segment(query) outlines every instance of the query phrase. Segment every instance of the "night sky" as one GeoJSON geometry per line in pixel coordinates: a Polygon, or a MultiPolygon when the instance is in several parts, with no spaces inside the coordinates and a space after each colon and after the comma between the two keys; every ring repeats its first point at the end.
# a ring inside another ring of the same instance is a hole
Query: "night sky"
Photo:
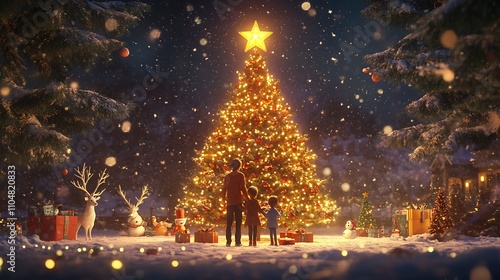
{"type": "MultiPolygon", "coordinates": [[[[371,122],[375,124],[374,130],[365,133],[372,134],[382,130],[385,125],[398,126],[402,110],[417,94],[405,86],[389,84],[383,81],[379,83],[372,82],[369,76],[360,72],[365,65],[362,56],[384,50],[401,38],[407,32],[389,29],[362,17],[359,12],[367,5],[365,1],[269,1],[221,0],[217,1],[145,1],[153,8],[128,36],[122,38],[132,53],[124,62],[141,69],[146,75],[145,65],[159,68],[182,86],[181,92],[200,103],[200,115],[214,116],[228,98],[228,92],[237,79],[236,71],[241,71],[250,52],[244,53],[246,40],[237,33],[250,30],[254,21],[258,21],[261,30],[274,32],[265,42],[268,50],[264,54],[270,73],[281,82],[282,93],[294,112],[303,132],[321,130],[324,135],[332,136],[339,122],[371,122]],[[360,31],[366,35],[365,26],[377,27],[378,36],[371,34],[363,47],[347,59],[340,48],[342,43],[353,43],[360,31]],[[159,31],[160,36],[156,40],[149,37],[159,31]],[[223,7],[231,7],[232,11],[224,11],[223,7]]],[[[143,77],[139,74],[133,78],[139,83],[143,77]]]]}

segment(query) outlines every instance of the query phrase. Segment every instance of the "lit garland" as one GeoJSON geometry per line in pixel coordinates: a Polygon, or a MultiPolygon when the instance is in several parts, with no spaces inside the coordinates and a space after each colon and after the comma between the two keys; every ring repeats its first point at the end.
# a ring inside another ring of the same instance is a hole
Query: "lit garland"
{"type": "Polygon", "coordinates": [[[292,119],[289,106],[284,101],[277,83],[268,72],[264,59],[256,49],[246,62],[244,72],[238,72],[238,82],[231,95],[231,100],[220,113],[219,125],[207,140],[203,148],[195,159],[198,169],[192,179],[192,183],[184,187],[185,198],[178,201],[186,210],[190,223],[198,225],[212,224],[217,225],[225,225],[225,205],[220,196],[224,177],[229,171],[228,162],[234,158],[240,158],[243,162],[241,171],[245,174],[248,186],[252,185],[258,187],[260,195],[259,200],[267,200],[270,195],[276,195],[279,199],[278,209],[282,211],[281,225],[287,227],[307,227],[314,224],[327,223],[334,221],[339,209],[325,191],[322,181],[317,177],[314,162],[316,155],[306,147],[306,136],[299,133],[298,126],[292,119]]]}

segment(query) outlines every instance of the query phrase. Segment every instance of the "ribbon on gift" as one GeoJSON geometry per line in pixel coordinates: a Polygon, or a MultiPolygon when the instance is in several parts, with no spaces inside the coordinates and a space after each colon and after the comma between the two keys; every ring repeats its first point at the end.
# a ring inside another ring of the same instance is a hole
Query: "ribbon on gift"
{"type": "Polygon", "coordinates": [[[69,216],[64,216],[64,226],[63,237],[64,239],[68,239],[69,229],[70,222],[69,221],[69,216]]]}
{"type": "Polygon", "coordinates": [[[300,228],[301,229],[298,229],[294,232],[299,233],[306,233],[306,231],[305,230],[300,228]]]}

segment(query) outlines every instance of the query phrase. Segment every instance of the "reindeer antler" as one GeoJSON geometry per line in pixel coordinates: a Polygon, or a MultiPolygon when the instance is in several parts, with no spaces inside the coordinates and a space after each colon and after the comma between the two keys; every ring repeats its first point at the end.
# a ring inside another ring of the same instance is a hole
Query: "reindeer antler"
{"type": "Polygon", "coordinates": [[[137,198],[136,196],[137,202],[135,206],[137,207],[143,203],[144,199],[145,199],[149,196],[147,196],[148,192],[147,190],[147,186],[143,186],[141,193],[141,194],[140,198],[137,198]]]}
{"type": "Polygon", "coordinates": [[[96,194],[96,192],[100,185],[104,184],[106,180],[109,176],[109,175],[106,171],[106,169],[104,169],[99,175],[99,177],[97,185],[92,195],[96,196],[100,196],[106,190],[104,189],[96,194]]]}
{"type": "Polygon", "coordinates": [[[118,192],[121,197],[125,200],[130,209],[132,209],[133,205],[132,205],[130,200],[127,200],[126,195],[126,194],[122,189],[120,185],[119,186],[119,190],[118,192]]]}
{"type": "Polygon", "coordinates": [[[71,182],[75,187],[83,191],[89,196],[91,196],[91,195],[87,190],[87,185],[89,181],[92,177],[93,175],[90,171],[90,167],[86,167],[85,163],[84,163],[81,171],[79,167],[75,168],[75,170],[77,174],[75,174],[75,177],[81,180],[81,182],[77,181],[79,182],[71,181],[71,182]]]}

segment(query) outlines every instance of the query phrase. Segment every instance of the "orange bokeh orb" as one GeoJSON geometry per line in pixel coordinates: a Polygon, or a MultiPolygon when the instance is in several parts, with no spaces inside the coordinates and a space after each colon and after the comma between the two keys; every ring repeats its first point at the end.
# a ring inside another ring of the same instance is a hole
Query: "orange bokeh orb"
{"type": "Polygon", "coordinates": [[[123,48],[120,48],[119,53],[120,56],[126,58],[124,57],[128,57],[130,53],[129,49],[125,47],[121,47],[123,48]]]}
{"type": "Polygon", "coordinates": [[[380,77],[375,74],[374,73],[371,77],[372,81],[378,83],[376,82],[380,82],[381,78],[380,80],[380,77]]]}

